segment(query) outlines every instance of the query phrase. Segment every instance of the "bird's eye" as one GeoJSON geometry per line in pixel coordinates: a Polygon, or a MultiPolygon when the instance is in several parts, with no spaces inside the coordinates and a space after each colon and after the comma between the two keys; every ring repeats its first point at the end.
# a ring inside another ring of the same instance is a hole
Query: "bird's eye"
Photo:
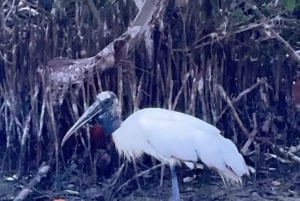
{"type": "Polygon", "coordinates": [[[108,106],[112,103],[111,102],[109,99],[104,99],[106,100],[102,100],[104,101],[102,102],[104,106],[108,106]]]}

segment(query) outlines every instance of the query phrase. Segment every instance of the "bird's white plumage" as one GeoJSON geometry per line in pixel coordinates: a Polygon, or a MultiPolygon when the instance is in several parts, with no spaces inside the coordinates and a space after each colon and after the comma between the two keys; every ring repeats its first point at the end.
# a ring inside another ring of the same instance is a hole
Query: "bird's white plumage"
{"type": "Polygon", "coordinates": [[[117,148],[120,153],[125,155],[130,160],[134,160],[140,157],[144,153],[148,154],[156,158],[166,164],[172,165],[184,162],[196,162],[200,160],[209,167],[216,169],[224,180],[231,180],[235,183],[240,184],[242,175],[249,174],[249,169],[233,142],[223,137],[217,128],[195,117],[179,112],[156,108],[149,108],[140,110],[130,115],[112,135],[117,148]]]}

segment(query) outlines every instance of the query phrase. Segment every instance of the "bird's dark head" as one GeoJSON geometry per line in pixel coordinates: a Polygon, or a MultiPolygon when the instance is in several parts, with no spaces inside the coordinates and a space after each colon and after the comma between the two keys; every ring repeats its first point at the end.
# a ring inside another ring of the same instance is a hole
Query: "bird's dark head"
{"type": "Polygon", "coordinates": [[[91,120],[93,120],[100,124],[103,127],[105,135],[109,135],[120,126],[121,122],[121,112],[119,104],[117,97],[113,92],[109,91],[104,91],[97,95],[95,102],[91,105],[77,121],[69,130],[66,134],[62,140],[62,147],[64,144],[73,134],[76,131],[82,126],[87,123],[91,120]]]}

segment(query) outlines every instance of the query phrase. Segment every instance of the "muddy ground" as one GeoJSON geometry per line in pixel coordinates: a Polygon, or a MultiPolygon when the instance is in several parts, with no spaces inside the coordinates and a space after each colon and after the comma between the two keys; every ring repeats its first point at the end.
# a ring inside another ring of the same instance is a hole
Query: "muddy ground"
{"type": "MultiPolygon", "coordinates": [[[[32,190],[32,193],[24,200],[41,201],[39,200],[76,201],[84,200],[89,201],[105,201],[109,200],[118,201],[169,201],[171,193],[171,185],[170,178],[167,172],[165,173],[163,186],[159,186],[159,179],[160,171],[157,169],[141,175],[138,180],[124,177],[124,171],[116,177],[116,173],[109,178],[98,178],[96,182],[93,182],[90,174],[83,174],[76,172],[71,173],[67,170],[56,177],[53,176],[54,172],[49,172],[49,175],[41,180],[32,190]],[[138,182],[140,187],[136,183],[138,182]]],[[[285,169],[268,171],[258,170],[256,174],[244,179],[244,184],[242,188],[230,187],[225,187],[221,179],[215,172],[208,170],[199,171],[196,173],[189,171],[184,171],[179,170],[179,177],[181,181],[196,175],[194,178],[187,182],[180,182],[181,201],[196,201],[201,200],[216,201],[220,200],[237,201],[263,201],[267,200],[282,201],[300,201],[300,174],[299,165],[296,164],[291,170],[285,169]]],[[[11,200],[25,187],[29,184],[34,175],[29,176],[16,179],[11,176],[3,175],[0,181],[0,201],[11,200]]]]}

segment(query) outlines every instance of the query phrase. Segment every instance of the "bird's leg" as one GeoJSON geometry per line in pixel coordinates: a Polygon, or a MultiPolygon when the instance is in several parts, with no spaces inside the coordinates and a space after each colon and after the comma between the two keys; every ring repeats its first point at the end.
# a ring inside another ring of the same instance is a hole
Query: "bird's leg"
{"type": "Polygon", "coordinates": [[[162,165],[161,167],[160,180],[160,187],[164,186],[163,185],[163,183],[164,175],[165,165],[162,165]]]}
{"type": "MultiPolygon", "coordinates": [[[[135,173],[136,173],[137,175],[138,171],[137,165],[135,161],[133,161],[133,165],[135,173]]],[[[139,191],[141,189],[140,182],[139,183],[139,179],[137,176],[136,181],[139,191]]]]}
{"type": "Polygon", "coordinates": [[[180,201],[180,196],[178,184],[177,177],[175,170],[175,166],[174,165],[170,165],[171,176],[172,182],[172,197],[173,201],[180,201]]]}

